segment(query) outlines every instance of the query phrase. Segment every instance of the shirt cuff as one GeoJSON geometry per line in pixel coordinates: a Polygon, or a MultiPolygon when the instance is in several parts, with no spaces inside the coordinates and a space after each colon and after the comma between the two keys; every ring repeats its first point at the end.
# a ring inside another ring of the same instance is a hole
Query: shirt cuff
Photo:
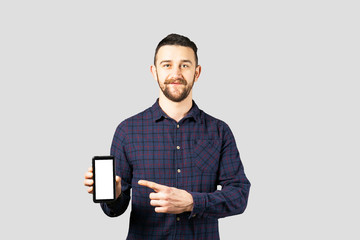
{"type": "Polygon", "coordinates": [[[121,214],[126,210],[127,204],[129,201],[129,197],[125,194],[122,192],[118,198],[114,201],[106,203],[101,203],[101,207],[105,210],[106,208],[108,213],[110,216],[116,216],[121,214]]]}
{"type": "Polygon", "coordinates": [[[118,197],[118,198],[113,201],[109,202],[106,203],[107,206],[112,209],[116,208],[116,206],[117,206],[122,202],[121,198],[122,198],[124,194],[122,192],[118,197]]]}
{"type": "Polygon", "coordinates": [[[190,192],[193,198],[193,209],[188,219],[196,217],[200,217],[203,215],[205,208],[205,199],[206,193],[190,192]]]}

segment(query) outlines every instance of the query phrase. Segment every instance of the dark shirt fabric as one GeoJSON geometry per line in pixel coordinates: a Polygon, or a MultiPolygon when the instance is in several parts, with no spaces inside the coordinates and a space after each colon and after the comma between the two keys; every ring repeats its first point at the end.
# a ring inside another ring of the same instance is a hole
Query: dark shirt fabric
{"type": "Polygon", "coordinates": [[[229,216],[242,213],[246,207],[250,187],[250,183],[246,177],[233,134],[226,123],[207,114],[198,108],[194,101],[191,110],[184,118],[177,122],[166,115],[161,109],[157,100],[153,106],[140,113],[121,122],[117,128],[112,142],[111,153],[116,158],[116,174],[121,177],[122,192],[119,198],[111,203],[102,203],[101,206],[105,214],[111,217],[119,216],[127,209],[130,199],[130,191],[132,188],[132,204],[128,236],[127,239],[219,239],[218,219],[229,216]],[[154,190],[137,184],[140,179],[156,182],[156,183],[185,190],[192,195],[194,202],[193,211],[180,214],[172,214],[156,213],[150,203],[149,194],[154,190]],[[216,187],[221,185],[221,191],[216,187]]]}

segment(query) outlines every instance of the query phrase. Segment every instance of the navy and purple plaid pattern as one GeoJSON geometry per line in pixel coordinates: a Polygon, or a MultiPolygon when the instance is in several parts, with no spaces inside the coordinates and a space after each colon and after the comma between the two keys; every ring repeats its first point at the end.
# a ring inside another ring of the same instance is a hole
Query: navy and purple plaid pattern
{"type": "Polygon", "coordinates": [[[121,215],[127,208],[130,198],[130,189],[132,189],[132,205],[128,239],[219,239],[218,224],[218,218],[242,213],[246,207],[250,187],[250,183],[246,177],[233,134],[227,124],[207,114],[198,108],[194,101],[191,110],[179,123],[165,115],[157,101],[152,107],[120,123],[115,133],[110,153],[116,157],[116,174],[122,178],[122,194],[116,201],[110,204],[101,204],[103,211],[109,216],[113,217],[121,215]],[[176,215],[170,214],[156,213],[150,203],[149,194],[153,191],[136,183],[141,179],[155,182],[160,184],[185,190],[192,194],[194,201],[194,208],[192,213],[188,212],[176,215]],[[222,190],[217,190],[218,185],[222,186],[222,190]]]}

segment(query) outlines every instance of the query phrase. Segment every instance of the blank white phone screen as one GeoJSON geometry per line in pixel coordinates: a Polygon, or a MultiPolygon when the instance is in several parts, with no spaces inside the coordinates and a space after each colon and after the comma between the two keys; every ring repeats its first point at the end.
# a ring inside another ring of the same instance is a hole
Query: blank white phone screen
{"type": "Polygon", "coordinates": [[[113,160],[95,160],[95,198],[100,200],[101,199],[112,199],[114,198],[114,194],[113,169],[113,160]]]}

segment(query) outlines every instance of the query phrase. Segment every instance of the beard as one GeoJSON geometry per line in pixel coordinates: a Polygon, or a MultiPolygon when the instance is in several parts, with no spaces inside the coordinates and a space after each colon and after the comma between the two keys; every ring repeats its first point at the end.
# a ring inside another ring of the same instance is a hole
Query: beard
{"type": "Polygon", "coordinates": [[[195,81],[195,76],[194,76],[193,80],[189,85],[184,79],[180,78],[176,78],[166,79],[164,83],[165,84],[161,84],[158,77],[157,78],[158,83],[161,90],[166,97],[170,100],[174,102],[180,102],[187,98],[192,89],[193,86],[195,81]],[[180,84],[172,87],[168,85],[175,82],[180,84]],[[174,87],[176,89],[171,89],[174,87]]]}

